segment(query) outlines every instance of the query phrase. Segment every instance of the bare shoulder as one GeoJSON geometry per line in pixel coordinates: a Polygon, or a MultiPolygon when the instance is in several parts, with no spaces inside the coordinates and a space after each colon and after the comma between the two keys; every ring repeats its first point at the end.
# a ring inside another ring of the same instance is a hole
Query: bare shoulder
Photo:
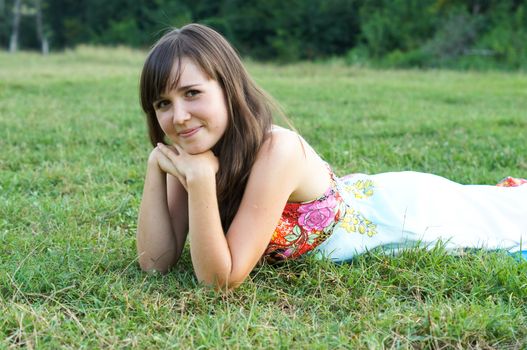
{"type": "Polygon", "coordinates": [[[298,202],[307,201],[317,198],[326,191],[330,183],[330,176],[324,162],[313,149],[298,133],[284,128],[275,127],[270,136],[264,143],[261,148],[253,168],[254,177],[263,181],[267,181],[267,175],[269,178],[278,178],[279,181],[288,183],[290,191],[288,201],[298,202]]]}
{"type": "Polygon", "coordinates": [[[299,187],[302,182],[302,175],[305,171],[305,154],[300,136],[294,132],[282,131],[277,132],[273,131],[259,149],[255,162],[252,167],[249,179],[248,186],[249,191],[256,186],[255,191],[260,191],[270,185],[277,189],[288,191],[286,199],[299,187]]]}
{"type": "Polygon", "coordinates": [[[305,146],[301,137],[297,133],[287,129],[281,128],[274,128],[271,132],[269,136],[264,142],[258,153],[257,160],[266,161],[291,163],[304,162],[307,156],[305,146]]]}

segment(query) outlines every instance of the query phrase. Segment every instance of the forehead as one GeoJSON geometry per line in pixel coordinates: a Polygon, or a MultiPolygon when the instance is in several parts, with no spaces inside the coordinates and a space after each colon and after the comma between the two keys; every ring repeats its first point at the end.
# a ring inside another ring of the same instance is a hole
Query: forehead
{"type": "Polygon", "coordinates": [[[169,91],[177,88],[183,86],[193,85],[200,84],[204,84],[212,79],[205,73],[201,67],[192,60],[188,58],[184,57],[179,60],[175,60],[171,70],[170,75],[167,82],[166,89],[169,91]]]}

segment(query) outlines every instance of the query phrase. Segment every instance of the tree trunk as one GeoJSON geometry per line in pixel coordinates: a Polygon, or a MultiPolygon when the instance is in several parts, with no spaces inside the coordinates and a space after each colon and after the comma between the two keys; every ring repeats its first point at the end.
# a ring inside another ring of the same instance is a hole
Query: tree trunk
{"type": "Polygon", "coordinates": [[[43,28],[42,9],[42,4],[41,0],[35,0],[36,8],[36,24],[37,36],[41,43],[41,47],[42,53],[43,55],[47,55],[49,52],[49,45],[46,37],[45,36],[43,28]]]}
{"type": "Polygon", "coordinates": [[[16,0],[15,3],[13,11],[13,23],[12,34],[10,40],[10,44],[9,51],[12,52],[16,52],[18,48],[18,38],[20,22],[21,8],[21,0],[16,0]]]}

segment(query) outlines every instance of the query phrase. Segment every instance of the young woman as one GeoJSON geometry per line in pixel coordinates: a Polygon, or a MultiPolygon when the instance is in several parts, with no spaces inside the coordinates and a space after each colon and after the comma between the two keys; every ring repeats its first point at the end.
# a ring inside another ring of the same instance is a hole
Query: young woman
{"type": "MultiPolygon", "coordinates": [[[[449,249],[467,247],[521,251],[522,239],[527,239],[527,185],[508,187],[461,185],[435,175],[412,172],[389,173],[374,175],[355,174],[338,179],[331,169],[297,133],[272,125],[272,115],[276,110],[271,100],[251,79],[233,48],[220,34],[205,26],[191,24],[164,35],[150,52],[143,67],[140,85],[142,107],[146,115],[151,142],[154,147],[149,157],[138,222],[137,245],[141,269],[165,272],[178,261],[188,235],[193,268],[199,281],[221,288],[239,286],[261,259],[272,262],[299,257],[309,252],[338,261],[347,261],[355,255],[380,246],[395,250],[416,243],[433,244],[442,240],[449,249]]],[[[520,185],[526,181],[509,179],[509,184],[520,185]]]]}

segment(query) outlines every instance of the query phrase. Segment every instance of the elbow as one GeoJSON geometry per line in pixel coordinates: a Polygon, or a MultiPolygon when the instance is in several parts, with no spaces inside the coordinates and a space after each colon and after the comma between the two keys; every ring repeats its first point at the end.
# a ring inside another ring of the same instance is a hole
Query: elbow
{"type": "Polygon", "coordinates": [[[220,274],[216,274],[200,279],[198,275],[198,280],[203,284],[218,291],[226,292],[232,290],[233,290],[241,285],[245,279],[245,277],[235,276],[229,273],[223,273],[225,274],[218,273],[220,274]]]}
{"type": "Polygon", "coordinates": [[[215,280],[209,281],[202,280],[201,283],[202,283],[206,286],[221,292],[227,292],[233,290],[241,285],[243,281],[232,281],[225,279],[226,280],[216,279],[215,280]]]}
{"type": "Polygon", "coordinates": [[[141,270],[145,272],[158,272],[162,274],[166,274],[177,262],[172,259],[163,259],[161,258],[155,259],[151,257],[144,253],[140,254],[138,261],[141,270]]]}
{"type": "Polygon", "coordinates": [[[158,272],[162,274],[166,274],[169,270],[171,266],[155,264],[153,264],[149,262],[141,262],[141,260],[140,259],[139,265],[142,271],[150,273],[158,272]]]}
{"type": "Polygon", "coordinates": [[[247,278],[252,270],[246,265],[228,263],[222,266],[222,268],[207,272],[203,271],[199,272],[195,269],[196,276],[199,282],[218,291],[226,292],[238,288],[247,278]]]}
{"type": "Polygon", "coordinates": [[[214,285],[214,289],[218,291],[225,291],[225,292],[236,289],[238,287],[244,282],[243,281],[229,280],[228,279],[224,281],[219,281],[214,285]]]}

